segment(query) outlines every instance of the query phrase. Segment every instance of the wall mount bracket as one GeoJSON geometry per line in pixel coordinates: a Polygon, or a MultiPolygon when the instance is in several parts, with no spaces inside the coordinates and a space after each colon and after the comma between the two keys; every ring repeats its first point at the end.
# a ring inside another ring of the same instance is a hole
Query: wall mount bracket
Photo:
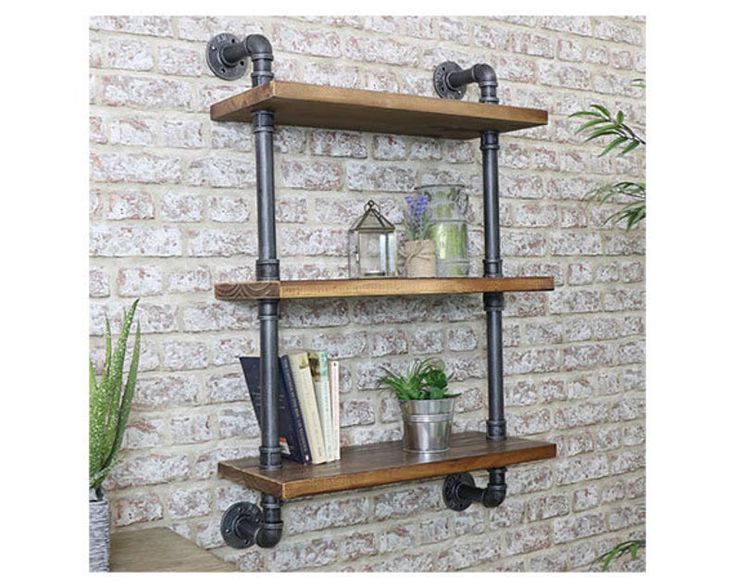
{"type": "Polygon", "coordinates": [[[231,547],[238,549],[244,549],[250,547],[256,543],[256,538],[262,522],[262,511],[256,504],[248,502],[239,502],[230,506],[224,514],[221,520],[220,528],[221,534],[226,544],[231,547]]]}
{"type": "Polygon", "coordinates": [[[217,77],[227,80],[235,80],[240,78],[246,73],[248,52],[245,46],[245,41],[239,42],[234,35],[227,33],[220,33],[215,36],[209,41],[206,53],[206,57],[207,63],[210,69],[217,77]]]}
{"type": "Polygon", "coordinates": [[[442,494],[445,505],[453,511],[464,511],[475,502],[480,502],[485,508],[497,507],[504,501],[507,489],[505,481],[505,475],[506,467],[501,468],[493,468],[489,470],[490,477],[487,488],[478,488],[472,475],[468,473],[453,474],[446,477],[443,485],[442,494]]]}

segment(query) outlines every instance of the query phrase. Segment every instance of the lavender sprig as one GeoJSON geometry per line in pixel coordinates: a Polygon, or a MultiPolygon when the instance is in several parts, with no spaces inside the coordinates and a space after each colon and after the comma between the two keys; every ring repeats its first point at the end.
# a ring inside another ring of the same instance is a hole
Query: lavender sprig
{"type": "Polygon", "coordinates": [[[428,207],[429,203],[429,196],[424,194],[405,195],[406,207],[404,211],[404,219],[406,227],[406,236],[408,240],[421,240],[426,239],[429,229],[431,226],[430,212],[428,207]]]}

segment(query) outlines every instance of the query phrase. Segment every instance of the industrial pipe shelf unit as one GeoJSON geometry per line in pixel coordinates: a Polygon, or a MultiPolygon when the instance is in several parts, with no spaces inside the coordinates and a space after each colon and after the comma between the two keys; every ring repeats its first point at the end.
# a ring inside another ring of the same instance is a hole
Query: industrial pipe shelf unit
{"type": "Polygon", "coordinates": [[[556,445],[547,442],[506,437],[503,385],[502,318],[505,291],[553,290],[552,277],[509,278],[503,277],[500,244],[498,167],[499,133],[547,124],[546,111],[498,105],[496,72],[487,63],[463,69],[453,61],[439,64],[433,72],[434,89],[442,99],[275,81],[271,66],[273,55],[269,40],[255,33],[240,41],[234,36],[223,32],[207,43],[206,56],[211,70],[220,78],[234,80],[245,74],[248,59],[252,60],[251,89],[210,106],[211,120],[251,122],[254,136],[257,180],[258,253],[255,282],[215,285],[216,297],[226,300],[258,300],[260,325],[261,441],[258,460],[237,460],[219,463],[219,474],[261,491],[261,506],[243,502],[232,505],[222,518],[221,531],[227,544],[239,548],[252,546],[274,547],[282,536],[281,501],[291,498],[445,475],[443,500],[450,509],[463,510],[476,501],[489,508],[500,504],[506,496],[505,466],[556,456],[556,445]],[[423,457],[403,453],[399,443],[382,443],[345,449],[341,461],[316,466],[282,462],[278,426],[278,308],[281,298],[296,298],[439,294],[482,292],[486,316],[489,411],[485,433],[466,433],[454,436],[448,453],[423,457]],[[281,282],[276,244],[273,150],[274,120],[282,124],[458,139],[479,139],[483,165],[484,241],[483,278],[441,279],[330,280],[329,288],[317,281],[281,282]],[[481,103],[460,102],[469,83],[478,84],[481,103]],[[489,469],[488,487],[478,489],[469,471],[489,469]]]}

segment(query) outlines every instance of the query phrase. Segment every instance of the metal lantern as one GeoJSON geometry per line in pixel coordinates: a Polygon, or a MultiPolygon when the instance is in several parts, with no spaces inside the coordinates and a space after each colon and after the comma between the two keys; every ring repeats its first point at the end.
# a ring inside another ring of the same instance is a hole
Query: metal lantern
{"type": "Polygon", "coordinates": [[[351,278],[379,278],[392,277],[396,275],[396,233],[394,225],[382,215],[378,206],[374,201],[370,200],[366,203],[364,213],[352,226],[349,231],[349,274],[351,278]]]}

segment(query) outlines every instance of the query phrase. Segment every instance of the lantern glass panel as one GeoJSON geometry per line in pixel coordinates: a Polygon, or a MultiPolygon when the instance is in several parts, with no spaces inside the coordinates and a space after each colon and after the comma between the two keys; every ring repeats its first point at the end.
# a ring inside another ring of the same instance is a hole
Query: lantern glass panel
{"type": "Polygon", "coordinates": [[[395,228],[380,212],[376,204],[371,201],[366,204],[364,215],[351,227],[349,234],[349,269],[351,278],[379,278],[396,276],[396,251],[395,228]]]}

